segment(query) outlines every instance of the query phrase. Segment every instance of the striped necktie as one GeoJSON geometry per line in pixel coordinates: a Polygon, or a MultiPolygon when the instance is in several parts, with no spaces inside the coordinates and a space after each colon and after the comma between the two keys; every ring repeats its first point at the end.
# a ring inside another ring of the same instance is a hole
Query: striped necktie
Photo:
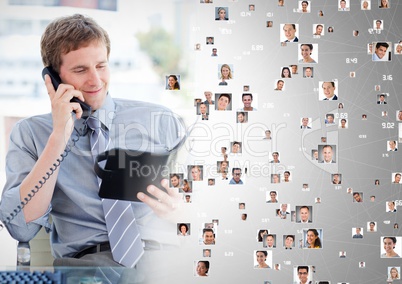
{"type": "MultiPolygon", "coordinates": [[[[133,268],[142,256],[144,252],[139,230],[135,221],[134,213],[130,201],[115,200],[109,199],[103,199],[102,202],[109,239],[112,254],[115,261],[127,267],[133,268]]],[[[91,150],[94,160],[98,154],[103,152],[108,148],[111,141],[109,137],[109,132],[106,126],[98,119],[92,116],[87,119],[87,126],[93,131],[90,134],[91,150]]],[[[98,178],[99,187],[101,183],[101,179],[98,178]]]]}

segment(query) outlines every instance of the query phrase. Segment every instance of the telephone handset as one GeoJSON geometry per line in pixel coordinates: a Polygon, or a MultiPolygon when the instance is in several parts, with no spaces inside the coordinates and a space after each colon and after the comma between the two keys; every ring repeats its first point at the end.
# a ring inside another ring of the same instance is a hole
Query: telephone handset
{"type": "MultiPolygon", "coordinates": [[[[45,78],[46,73],[51,79],[51,81],[55,90],[57,90],[58,87],[61,82],[61,80],[59,76],[55,70],[51,67],[45,67],[42,72],[42,76],[44,80],[45,78]]],[[[82,118],[86,119],[87,118],[91,115],[91,108],[89,105],[75,97],[74,96],[71,100],[71,102],[77,102],[80,104],[83,111],[83,113],[82,118]]]]}

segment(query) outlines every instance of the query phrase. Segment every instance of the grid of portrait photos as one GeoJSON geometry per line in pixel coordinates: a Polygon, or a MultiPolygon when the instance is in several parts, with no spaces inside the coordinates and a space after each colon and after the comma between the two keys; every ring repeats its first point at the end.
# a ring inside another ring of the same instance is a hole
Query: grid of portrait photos
{"type": "Polygon", "coordinates": [[[197,20],[193,27],[191,48],[197,60],[195,75],[197,83],[190,103],[196,123],[189,137],[187,163],[170,172],[170,187],[177,188],[187,206],[197,206],[198,213],[195,219],[184,218],[177,225],[177,236],[192,239],[192,247],[188,253],[193,270],[182,272],[195,277],[205,277],[207,283],[229,282],[240,283],[249,278],[254,283],[356,283],[384,283],[401,280],[402,235],[400,230],[402,197],[402,166],[399,145],[402,141],[402,102],[399,89],[395,87],[402,71],[402,35],[395,19],[402,11],[401,4],[394,0],[269,1],[201,0],[197,5],[197,20]],[[224,266],[231,266],[230,274],[224,266]]]}

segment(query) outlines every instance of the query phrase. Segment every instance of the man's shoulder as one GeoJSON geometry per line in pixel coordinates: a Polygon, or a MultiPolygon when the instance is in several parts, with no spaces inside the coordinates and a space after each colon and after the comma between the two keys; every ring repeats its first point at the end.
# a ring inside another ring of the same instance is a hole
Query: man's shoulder
{"type": "Polygon", "coordinates": [[[164,111],[171,112],[171,110],[164,106],[154,103],[133,100],[123,99],[117,98],[119,99],[113,99],[115,103],[117,111],[129,109],[141,109],[145,110],[148,109],[151,111],[159,110],[164,111]]]}

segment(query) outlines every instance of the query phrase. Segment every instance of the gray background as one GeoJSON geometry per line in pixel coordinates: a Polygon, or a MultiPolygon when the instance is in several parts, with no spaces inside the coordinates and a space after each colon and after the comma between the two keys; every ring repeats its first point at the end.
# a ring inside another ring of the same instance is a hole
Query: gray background
{"type": "Polygon", "coordinates": [[[316,266],[308,280],[356,283],[386,283],[388,267],[401,265],[401,259],[380,259],[382,251],[381,236],[401,236],[401,230],[393,230],[393,223],[402,221],[400,206],[397,213],[386,213],[386,200],[401,200],[401,185],[391,184],[391,172],[402,171],[400,152],[387,152],[387,140],[398,140],[398,126],[394,113],[401,108],[401,55],[392,55],[392,62],[373,62],[367,52],[367,43],[376,41],[399,42],[402,38],[401,1],[390,0],[391,9],[379,9],[376,1],[372,1],[370,11],[361,11],[359,1],[352,1],[349,12],[338,12],[338,1],[312,1],[310,14],[294,13],[298,2],[285,0],[285,7],[278,7],[276,1],[216,1],[212,4],[197,3],[197,16],[194,21],[193,36],[196,42],[204,43],[207,36],[215,36],[215,45],[202,45],[201,51],[195,51],[195,78],[196,98],[204,99],[203,92],[207,90],[217,93],[232,93],[232,110],[224,112],[210,111],[209,121],[200,122],[186,145],[191,151],[191,164],[204,164],[204,182],[193,184],[194,191],[188,215],[182,221],[191,221],[194,233],[204,222],[219,219],[215,246],[209,246],[212,250],[211,265],[208,278],[194,278],[194,261],[202,259],[202,249],[208,246],[198,245],[199,233],[183,240],[184,250],[181,273],[172,277],[172,281],[185,279],[193,283],[260,283],[269,280],[273,283],[292,283],[294,279],[294,266],[302,265],[316,266]],[[299,74],[285,80],[285,91],[275,93],[275,81],[280,78],[281,67],[298,63],[299,48],[297,43],[280,44],[280,25],[286,23],[299,23],[299,43],[318,43],[318,64],[299,64],[299,74]],[[216,171],[216,161],[221,160],[220,147],[227,146],[229,154],[231,141],[242,141],[242,155],[229,155],[230,171],[236,165],[249,170],[242,177],[245,185],[227,185],[227,181],[220,181],[216,171]],[[280,270],[254,270],[255,250],[264,249],[256,239],[259,229],[266,229],[277,236],[277,247],[270,252],[273,264],[280,263],[280,270]],[[306,225],[291,222],[290,215],[285,221],[275,216],[275,209],[280,208],[280,203],[290,203],[289,211],[303,205],[313,206],[313,223],[306,225]],[[336,165],[321,165],[311,159],[311,149],[317,149],[322,136],[327,136],[327,144],[336,145],[336,165]],[[253,106],[259,111],[249,113],[248,124],[236,124],[236,109],[242,108],[241,96],[244,85],[250,85],[250,91],[254,96],[253,106]],[[302,249],[297,247],[303,231],[309,228],[323,229],[322,249],[302,249]],[[338,102],[324,102],[318,100],[319,81],[338,80],[338,102]],[[217,66],[224,63],[233,64],[234,78],[228,81],[228,86],[219,86],[216,77],[217,66]],[[291,170],[291,183],[270,184],[270,173],[282,173],[286,170],[291,170]],[[230,18],[228,22],[214,21],[214,7],[228,6],[230,18]],[[381,85],[381,92],[389,93],[388,105],[376,105],[375,85],[381,85]],[[282,235],[296,234],[296,248],[290,251],[283,248],[282,235]],[[383,19],[385,29],[380,34],[369,34],[374,19],[383,19]],[[277,190],[279,204],[265,204],[265,193],[271,190],[277,190]],[[312,117],[312,130],[303,132],[300,128],[300,117],[312,117]],[[325,24],[325,35],[320,38],[313,38],[313,24],[325,24]],[[354,192],[363,192],[364,203],[353,203],[352,195],[346,192],[350,186],[354,192]],[[335,113],[337,125],[326,127],[323,119],[327,113],[335,113]],[[314,79],[303,78],[302,69],[306,66],[314,66],[314,79]],[[267,164],[272,151],[280,151],[280,164],[267,164]],[[364,239],[352,239],[352,230],[356,227],[363,227],[364,239]],[[332,173],[342,173],[342,184],[337,186],[330,183],[332,173]],[[377,233],[366,232],[368,221],[377,221],[377,233]],[[348,122],[348,129],[338,129],[338,121],[344,117],[348,122]],[[263,140],[265,128],[272,131],[272,141],[263,140]],[[207,187],[207,177],[216,177],[215,187],[207,187]],[[381,128],[384,122],[394,123],[394,128],[381,128]],[[246,202],[246,210],[238,210],[238,202],[246,202]],[[218,48],[218,57],[210,57],[212,48],[218,48]],[[302,183],[308,183],[311,191],[302,191],[302,183]],[[248,4],[255,4],[255,12],[248,12],[248,4]],[[347,58],[356,58],[358,63],[346,63],[347,58]],[[339,251],[346,251],[346,259],[339,258],[339,251]],[[269,19],[275,23],[272,28],[265,27],[269,19]],[[249,214],[246,222],[240,219],[242,213],[249,214]],[[382,110],[388,110],[389,117],[381,117],[382,110]],[[392,75],[393,80],[383,80],[383,75],[392,75]],[[374,179],[380,179],[381,186],[374,186],[374,179]],[[334,33],[327,33],[328,26],[334,27],[334,33]],[[359,30],[359,37],[353,37],[353,30],[359,30]],[[339,101],[345,105],[344,109],[337,109],[339,101]],[[321,204],[315,204],[315,197],[321,197],[321,204]],[[365,268],[359,268],[359,261],[365,261],[365,268]],[[324,11],[324,17],[318,17],[318,10],[324,11]],[[370,195],[376,195],[375,202],[370,202],[370,195]],[[356,72],[355,78],[348,77],[351,71],[356,72]],[[367,114],[367,120],[361,120],[362,114],[367,114]]]}

